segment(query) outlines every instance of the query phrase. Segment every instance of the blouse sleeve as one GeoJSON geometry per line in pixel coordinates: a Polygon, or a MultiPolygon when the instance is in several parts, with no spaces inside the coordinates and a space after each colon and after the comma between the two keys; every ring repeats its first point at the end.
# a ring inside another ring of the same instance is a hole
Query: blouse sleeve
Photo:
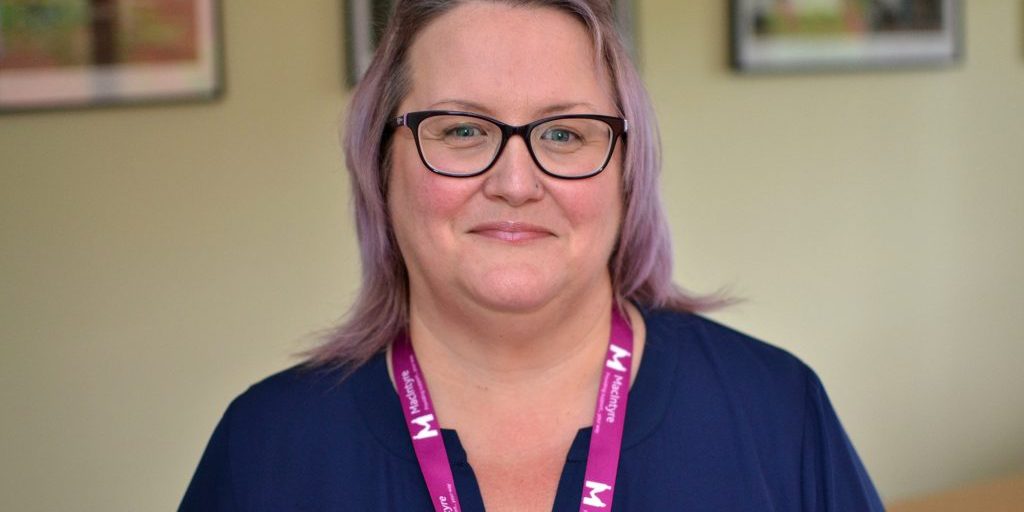
{"type": "Polygon", "coordinates": [[[838,418],[819,378],[812,370],[807,371],[806,409],[804,417],[802,451],[802,482],[803,510],[836,512],[843,511],[855,511],[884,512],[884,506],[862,463],[838,418]]]}
{"type": "Polygon", "coordinates": [[[232,410],[235,404],[231,404],[217,425],[207,445],[178,510],[180,512],[189,512],[196,511],[225,512],[237,510],[234,501],[229,450],[230,426],[232,410]]]}

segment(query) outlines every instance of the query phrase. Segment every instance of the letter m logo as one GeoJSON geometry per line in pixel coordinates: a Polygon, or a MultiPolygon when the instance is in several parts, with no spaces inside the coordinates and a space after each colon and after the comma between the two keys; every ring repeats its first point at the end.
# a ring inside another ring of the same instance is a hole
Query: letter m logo
{"type": "Polygon", "coordinates": [[[626,366],[620,361],[624,358],[628,359],[631,355],[630,352],[614,344],[610,344],[609,348],[612,353],[610,359],[607,360],[606,365],[607,367],[620,372],[626,372],[627,370],[626,366]]]}
{"type": "Polygon", "coordinates": [[[429,438],[437,436],[439,432],[431,424],[434,420],[434,414],[426,414],[410,420],[412,424],[421,426],[421,430],[417,433],[413,435],[413,439],[417,440],[429,438]]]}
{"type": "Polygon", "coordinates": [[[585,486],[589,491],[589,497],[585,494],[582,502],[584,505],[602,508],[608,506],[600,499],[599,494],[611,489],[611,486],[603,483],[591,481],[585,481],[585,486]]]}

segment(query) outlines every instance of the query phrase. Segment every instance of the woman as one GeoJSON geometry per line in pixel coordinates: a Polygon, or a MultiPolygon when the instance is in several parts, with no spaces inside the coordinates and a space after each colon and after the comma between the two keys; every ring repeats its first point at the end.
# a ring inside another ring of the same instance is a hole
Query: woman
{"type": "Polygon", "coordinates": [[[790,354],[689,313],[715,304],[685,295],[670,283],[670,249],[655,183],[659,167],[656,130],[647,97],[614,29],[609,4],[599,0],[468,1],[400,0],[369,72],[354,93],[345,138],[364,267],[361,294],[343,326],[303,364],[259,382],[233,402],[216,429],[182,503],[181,510],[431,510],[446,511],[633,510],[881,510],[879,499],[813,371],[790,354]]]}

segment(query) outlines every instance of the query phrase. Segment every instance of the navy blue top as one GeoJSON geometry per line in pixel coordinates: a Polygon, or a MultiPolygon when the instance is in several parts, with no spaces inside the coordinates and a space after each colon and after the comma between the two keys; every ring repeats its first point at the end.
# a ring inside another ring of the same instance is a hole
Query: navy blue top
{"type": "MultiPolygon", "coordinates": [[[[843,429],[815,372],[790,353],[698,316],[657,310],[643,312],[646,325],[646,346],[630,397],[613,508],[618,511],[883,511],[883,506],[867,473],[843,429]]],[[[383,355],[378,355],[343,382],[338,371],[288,369],[257,383],[233,401],[215,429],[180,506],[179,511],[431,511],[431,505],[383,355]]],[[[579,507],[591,428],[579,429],[567,456],[552,510],[576,511],[579,507]]],[[[442,431],[464,512],[484,511],[479,488],[455,430],[442,431]]]]}

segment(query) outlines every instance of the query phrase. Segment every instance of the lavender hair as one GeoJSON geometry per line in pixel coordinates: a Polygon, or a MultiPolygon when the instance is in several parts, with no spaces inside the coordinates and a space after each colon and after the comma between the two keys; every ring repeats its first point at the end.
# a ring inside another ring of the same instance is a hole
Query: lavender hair
{"type": "MultiPolygon", "coordinates": [[[[340,367],[353,371],[387,346],[408,325],[408,275],[389,220],[386,196],[389,164],[385,121],[395,113],[411,86],[406,54],[420,31],[439,16],[468,0],[398,0],[369,68],[353,93],[342,139],[351,184],[362,265],[361,288],[356,299],[340,325],[329,331],[320,345],[301,353],[307,367],[340,367]]],[[[689,293],[672,283],[672,252],[669,231],[661,204],[658,181],[661,166],[660,141],[651,101],[616,28],[609,0],[491,0],[514,6],[554,8],[569,13],[581,21],[592,35],[599,66],[611,77],[621,113],[629,122],[628,143],[624,142],[622,185],[624,212],[617,243],[608,264],[617,301],[632,301],[643,306],[688,312],[705,311],[730,302],[717,295],[702,297],[689,293]]]]}

